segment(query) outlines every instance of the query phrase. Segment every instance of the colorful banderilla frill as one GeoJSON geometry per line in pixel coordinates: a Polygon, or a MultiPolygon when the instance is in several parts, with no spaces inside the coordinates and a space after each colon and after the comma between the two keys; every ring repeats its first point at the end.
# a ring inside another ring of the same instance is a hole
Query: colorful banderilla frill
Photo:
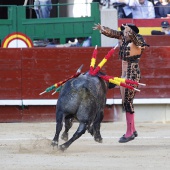
{"type": "MultiPolygon", "coordinates": [[[[139,82],[127,79],[116,77],[105,75],[98,74],[98,73],[104,65],[113,54],[118,45],[115,46],[115,47],[111,49],[108,53],[98,65],[95,69],[95,67],[97,55],[97,45],[95,48],[93,52],[93,53],[90,66],[89,74],[93,76],[97,76],[110,83],[116,84],[116,85],[131,89],[132,90],[140,91],[140,90],[133,87],[130,85],[141,85],[145,86],[145,84],[139,83],[139,82]]],[[[39,94],[40,95],[45,94],[43,93],[49,92],[55,89],[55,92],[53,94],[60,91],[65,82],[66,82],[71,79],[74,78],[78,77],[81,73],[81,70],[83,66],[82,64],[78,70],[77,70],[76,74],[69,77],[69,78],[59,82],[47,88],[46,90],[39,94]]]]}
{"type": "MultiPolygon", "coordinates": [[[[93,63],[92,64],[93,60],[92,61],[91,59],[90,72],[88,72],[92,75],[96,75],[103,66],[113,54],[118,45],[115,46],[115,47],[111,49],[108,53],[98,65],[95,69],[94,66],[95,68],[96,56],[95,57],[95,62],[93,63]],[[93,65],[93,71],[92,69],[91,65],[92,67],[93,65]]],[[[94,51],[93,53],[97,54],[97,52],[94,52],[97,51],[96,47],[94,51]]],[[[92,58],[93,59],[93,55],[92,58]]]]}
{"type": "Polygon", "coordinates": [[[89,74],[93,75],[91,74],[93,73],[96,61],[97,53],[97,44],[95,48],[96,49],[94,49],[91,61],[89,74]]]}
{"type": "Polygon", "coordinates": [[[137,85],[141,85],[145,86],[145,84],[139,83],[135,81],[130,80],[122,78],[109,76],[107,75],[99,75],[100,78],[104,79],[104,80],[109,82],[110,83],[116,84],[116,85],[131,89],[132,90],[140,91],[140,90],[135,88],[130,85],[130,84],[137,85]]]}
{"type": "Polygon", "coordinates": [[[53,95],[54,93],[59,92],[64,84],[64,83],[73,78],[74,78],[78,77],[81,73],[81,70],[83,66],[82,64],[78,70],[77,70],[76,74],[75,74],[64,80],[54,84],[54,85],[51,86],[46,89],[46,90],[39,94],[40,95],[45,94],[43,93],[49,92],[53,90],[55,90],[55,92],[51,94],[53,95]]]}
{"type": "Polygon", "coordinates": [[[97,74],[103,66],[113,54],[118,45],[118,43],[114,48],[109,51],[108,53],[98,65],[96,68],[94,68],[95,66],[97,54],[97,49],[96,47],[94,51],[93,52],[93,53],[91,61],[89,74],[93,75],[91,76],[96,76],[96,75],[98,76],[103,79],[104,80],[109,82],[110,83],[116,84],[116,85],[131,89],[132,90],[140,91],[140,90],[135,88],[130,85],[130,84],[137,85],[141,85],[145,86],[145,84],[140,83],[136,81],[128,80],[130,79],[125,79],[117,77],[110,76],[106,75],[102,75],[98,74],[98,75],[97,74]]]}

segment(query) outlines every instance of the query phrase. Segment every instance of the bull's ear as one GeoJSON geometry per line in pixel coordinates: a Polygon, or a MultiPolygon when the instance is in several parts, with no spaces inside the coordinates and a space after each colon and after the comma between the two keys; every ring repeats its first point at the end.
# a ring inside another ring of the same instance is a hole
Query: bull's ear
{"type": "Polygon", "coordinates": [[[110,89],[115,88],[116,84],[110,83],[108,85],[109,90],[110,89]]]}

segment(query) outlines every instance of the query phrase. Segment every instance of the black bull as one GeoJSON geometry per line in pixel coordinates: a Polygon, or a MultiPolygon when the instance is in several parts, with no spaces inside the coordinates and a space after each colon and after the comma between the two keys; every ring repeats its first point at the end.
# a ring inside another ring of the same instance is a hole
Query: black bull
{"type": "Polygon", "coordinates": [[[97,76],[92,76],[88,73],[82,74],[78,78],[74,78],[66,82],[60,92],[57,104],[56,113],[56,132],[53,140],[52,145],[58,147],[59,140],[59,136],[63,126],[63,121],[65,121],[65,130],[63,133],[61,138],[67,142],[59,146],[59,149],[63,151],[67,149],[72,143],[88,130],[91,135],[94,136],[94,140],[101,143],[102,139],[100,132],[100,125],[103,119],[104,115],[104,109],[106,102],[106,95],[108,88],[112,88],[116,85],[112,85],[97,76]],[[72,125],[72,120],[75,119],[80,123],[77,130],[72,137],[68,141],[68,132],[72,125]]]}

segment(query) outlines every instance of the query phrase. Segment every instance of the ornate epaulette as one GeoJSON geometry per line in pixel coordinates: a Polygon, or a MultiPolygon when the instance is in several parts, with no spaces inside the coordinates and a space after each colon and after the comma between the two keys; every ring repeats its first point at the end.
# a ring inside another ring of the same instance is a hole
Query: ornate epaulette
{"type": "Polygon", "coordinates": [[[139,34],[134,33],[136,32],[131,32],[133,33],[129,34],[129,36],[132,42],[137,46],[141,46],[141,47],[145,46],[145,43],[143,37],[139,34]]]}

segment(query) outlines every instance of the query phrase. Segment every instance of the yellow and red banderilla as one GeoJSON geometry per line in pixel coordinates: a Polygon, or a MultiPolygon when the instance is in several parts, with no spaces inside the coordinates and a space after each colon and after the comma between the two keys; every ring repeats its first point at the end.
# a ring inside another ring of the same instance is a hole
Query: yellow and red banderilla
{"type": "MultiPolygon", "coordinates": [[[[66,82],[71,79],[74,78],[78,77],[81,73],[81,70],[83,66],[82,64],[78,70],[77,70],[76,74],[75,74],[64,80],[54,84],[54,85],[51,86],[46,89],[46,90],[39,94],[40,95],[45,94],[43,93],[49,92],[60,87],[66,82]]],[[[57,92],[57,90],[52,94],[52,95],[57,92]]]]}
{"type": "Polygon", "coordinates": [[[91,60],[90,69],[89,74],[93,75],[92,74],[95,66],[97,54],[97,45],[96,45],[94,50],[93,53],[91,60]]]}
{"type": "Polygon", "coordinates": [[[93,53],[94,55],[92,57],[90,66],[90,70],[89,74],[94,75],[96,75],[100,70],[103,66],[113,54],[118,45],[118,44],[113,48],[108,52],[108,53],[98,65],[95,69],[94,66],[95,68],[96,59],[97,51],[96,53],[97,49],[96,47],[94,51],[93,53]]]}
{"type": "MultiPolygon", "coordinates": [[[[136,86],[141,85],[145,86],[146,84],[139,83],[139,82],[127,79],[119,78],[120,77],[115,77],[104,75],[97,75],[101,78],[111,83],[115,84],[119,86],[124,86],[122,87],[128,88],[132,90],[140,91],[140,90],[135,88],[128,84],[138,85],[136,86]]],[[[89,74],[95,76],[100,70],[103,66],[113,54],[115,50],[118,46],[118,44],[113,48],[108,52],[108,53],[98,65],[96,68],[94,68],[95,66],[97,55],[97,47],[94,48],[96,49],[94,49],[91,61],[89,74]]]]}
{"type": "Polygon", "coordinates": [[[139,83],[136,81],[131,80],[117,77],[114,77],[106,75],[99,75],[100,78],[104,79],[104,80],[117,85],[120,86],[133,90],[137,91],[141,91],[140,90],[135,88],[128,84],[138,85],[136,86],[141,85],[145,86],[146,84],[139,83]]]}

